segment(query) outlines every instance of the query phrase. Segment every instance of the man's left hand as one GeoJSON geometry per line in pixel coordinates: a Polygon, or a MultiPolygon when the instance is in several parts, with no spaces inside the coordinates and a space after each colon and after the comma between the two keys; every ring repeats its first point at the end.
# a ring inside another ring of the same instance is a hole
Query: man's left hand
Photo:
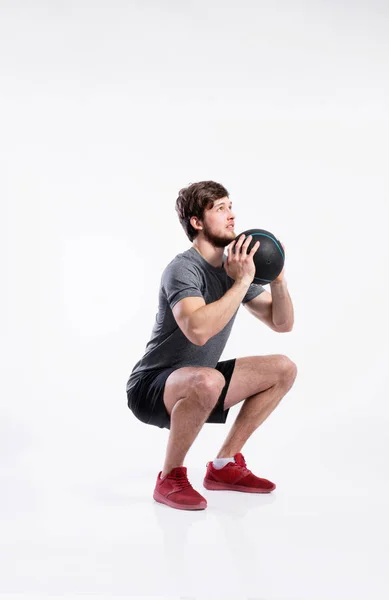
{"type": "MultiPolygon", "coordinates": [[[[274,279],[272,283],[279,283],[284,281],[285,273],[284,274],[285,268],[285,264],[280,274],[274,279]]],[[[282,247],[284,251],[284,255],[286,254],[285,252],[285,248],[282,242],[280,242],[282,247]]]]}

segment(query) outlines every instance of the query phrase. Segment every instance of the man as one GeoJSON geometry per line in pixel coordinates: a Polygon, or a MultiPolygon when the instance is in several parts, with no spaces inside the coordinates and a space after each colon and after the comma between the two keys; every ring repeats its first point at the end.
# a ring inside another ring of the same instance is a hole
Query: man
{"type": "Polygon", "coordinates": [[[127,383],[128,406],[140,421],[170,430],[164,465],[158,476],[153,496],[155,500],[174,508],[191,510],[206,509],[207,501],[189,484],[184,459],[204,423],[225,423],[230,408],[243,400],[241,409],[216,458],[208,464],[203,487],[213,490],[234,490],[253,493],[268,493],[275,489],[275,483],[255,476],[247,467],[241,451],[246,441],[275,408],[294,383],[297,371],[296,365],[284,355],[250,356],[219,362],[241,303],[256,317],[276,332],[291,332],[293,325],[293,309],[283,272],[270,284],[271,294],[260,285],[252,283],[255,273],[253,257],[259,246],[258,241],[248,254],[247,249],[252,237],[235,239],[234,225],[235,217],[227,189],[214,181],[202,181],[180,190],[176,205],[179,220],[192,244],[191,248],[176,256],[163,271],[159,294],[159,307],[151,337],[141,360],[136,363],[127,383]],[[223,255],[228,245],[228,256],[223,255]]]}

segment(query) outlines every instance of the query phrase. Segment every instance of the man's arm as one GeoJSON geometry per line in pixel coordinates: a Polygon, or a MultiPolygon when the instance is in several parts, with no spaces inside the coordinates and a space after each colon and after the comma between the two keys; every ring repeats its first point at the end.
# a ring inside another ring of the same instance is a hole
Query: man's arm
{"type": "Polygon", "coordinates": [[[199,345],[203,345],[211,338],[221,331],[231,319],[240,306],[242,300],[246,294],[250,285],[250,280],[242,280],[240,281],[235,281],[231,288],[217,301],[207,304],[194,311],[190,316],[190,328],[194,333],[194,337],[200,340],[199,345]]]}
{"type": "Polygon", "coordinates": [[[252,314],[276,332],[289,332],[293,329],[294,315],[293,307],[287,287],[286,280],[270,283],[271,290],[271,294],[266,290],[252,300],[244,304],[251,314],[252,314]]]}

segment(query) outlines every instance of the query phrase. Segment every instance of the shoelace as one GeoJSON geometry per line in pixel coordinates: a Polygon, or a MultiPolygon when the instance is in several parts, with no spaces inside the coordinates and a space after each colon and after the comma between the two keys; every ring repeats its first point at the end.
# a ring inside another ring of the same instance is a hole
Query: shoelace
{"type": "Polygon", "coordinates": [[[178,485],[180,490],[187,489],[185,488],[191,487],[191,485],[187,477],[188,476],[183,475],[175,476],[169,476],[168,474],[168,478],[174,480],[177,485],[178,485]]]}
{"type": "Polygon", "coordinates": [[[248,475],[252,473],[247,467],[241,465],[237,465],[240,466],[241,471],[246,475],[248,475]]]}
{"type": "Polygon", "coordinates": [[[242,464],[238,463],[235,463],[236,465],[240,467],[241,471],[246,475],[253,473],[247,468],[246,463],[244,459],[242,459],[242,464]]]}

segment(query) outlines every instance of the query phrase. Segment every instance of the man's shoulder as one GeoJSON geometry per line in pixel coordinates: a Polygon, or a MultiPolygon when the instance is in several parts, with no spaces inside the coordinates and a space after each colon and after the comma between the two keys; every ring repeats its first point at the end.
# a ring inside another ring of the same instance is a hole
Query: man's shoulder
{"type": "Polygon", "coordinates": [[[183,266],[186,268],[190,268],[192,266],[196,267],[198,266],[192,253],[190,248],[184,251],[177,254],[166,266],[164,270],[167,270],[175,267],[179,268],[183,266]]]}

